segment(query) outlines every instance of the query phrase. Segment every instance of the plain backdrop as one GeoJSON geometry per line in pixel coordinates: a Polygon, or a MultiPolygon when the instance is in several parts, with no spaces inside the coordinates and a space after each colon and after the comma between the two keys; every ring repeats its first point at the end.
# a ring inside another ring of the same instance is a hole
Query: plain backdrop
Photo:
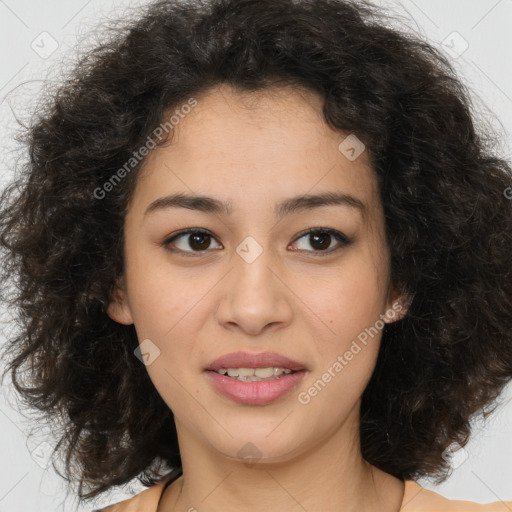
{"type": "MultiPolygon", "coordinates": [[[[113,17],[120,17],[128,9],[148,3],[142,0],[46,0],[0,0],[0,186],[12,177],[14,165],[18,155],[13,137],[17,119],[27,122],[44,80],[58,80],[63,67],[76,56],[75,46],[79,40],[83,46],[94,43],[94,37],[87,36],[101,23],[113,17]]],[[[501,137],[501,155],[510,160],[512,141],[512,0],[420,0],[386,1],[376,1],[402,16],[402,22],[446,53],[472,92],[475,111],[482,113],[501,137]]],[[[88,511],[128,497],[145,488],[135,480],[124,488],[115,489],[93,502],[80,506],[75,496],[66,494],[63,480],[50,466],[44,469],[48,448],[52,444],[48,426],[41,425],[41,431],[28,437],[29,428],[34,426],[17,412],[14,395],[6,380],[0,398],[0,512],[19,512],[88,511]]],[[[508,385],[500,398],[498,410],[485,421],[474,421],[474,433],[469,444],[454,459],[453,472],[446,482],[438,486],[427,480],[419,480],[420,484],[452,499],[464,499],[483,503],[512,498],[512,386],[508,385]]],[[[12,326],[8,311],[0,310],[0,345],[12,326]]]]}

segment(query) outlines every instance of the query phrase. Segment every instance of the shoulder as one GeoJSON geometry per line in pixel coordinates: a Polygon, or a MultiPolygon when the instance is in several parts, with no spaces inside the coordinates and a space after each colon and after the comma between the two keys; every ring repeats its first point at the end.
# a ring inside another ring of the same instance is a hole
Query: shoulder
{"type": "MultiPolygon", "coordinates": [[[[480,504],[473,502],[461,500],[450,500],[432,491],[425,489],[417,483],[411,480],[405,480],[405,490],[400,512],[508,512],[512,511],[512,501],[497,501],[487,504],[480,504]]],[[[100,510],[95,510],[91,512],[136,512],[143,510],[146,512],[155,512],[161,495],[167,482],[167,480],[154,485],[131,498],[109,506],[100,510]]]]}
{"type": "Polygon", "coordinates": [[[141,511],[148,512],[156,512],[159,500],[164,488],[166,482],[161,482],[142,491],[133,497],[101,509],[91,511],[94,512],[137,512],[141,511]]]}
{"type": "Polygon", "coordinates": [[[92,512],[156,512],[158,507],[159,502],[166,487],[178,479],[182,475],[182,471],[181,467],[176,467],[161,480],[161,481],[142,491],[133,497],[114,504],[104,508],[91,511],[92,512]]]}
{"type": "Polygon", "coordinates": [[[405,480],[405,492],[400,512],[507,512],[512,511],[512,501],[497,501],[487,504],[480,504],[473,502],[461,500],[450,500],[432,491],[426,489],[417,483],[411,480],[405,480]]]}

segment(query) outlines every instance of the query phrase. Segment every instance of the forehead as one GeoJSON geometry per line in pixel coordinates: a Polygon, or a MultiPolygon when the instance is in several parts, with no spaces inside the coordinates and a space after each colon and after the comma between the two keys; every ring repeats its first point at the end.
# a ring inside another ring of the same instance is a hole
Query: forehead
{"type": "MultiPolygon", "coordinates": [[[[173,130],[169,144],[158,147],[150,153],[141,172],[140,183],[146,202],[162,191],[213,194],[226,198],[236,195],[246,201],[268,202],[270,197],[283,198],[295,195],[331,191],[347,193],[359,197],[370,208],[377,198],[374,172],[370,165],[367,152],[363,151],[356,159],[350,160],[339,147],[349,134],[332,129],[325,121],[322,114],[323,98],[310,91],[288,87],[276,87],[254,92],[238,91],[226,85],[220,85],[199,96],[195,107],[182,117],[173,130]]],[[[169,117],[176,108],[169,111],[169,117]]]]}

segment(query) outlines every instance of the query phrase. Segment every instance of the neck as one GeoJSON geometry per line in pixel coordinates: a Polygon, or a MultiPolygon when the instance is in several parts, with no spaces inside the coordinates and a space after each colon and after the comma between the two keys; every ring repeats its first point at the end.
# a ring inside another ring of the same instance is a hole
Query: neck
{"type": "Polygon", "coordinates": [[[201,512],[250,510],[254,512],[268,512],[316,510],[352,512],[363,510],[370,512],[399,512],[404,490],[403,482],[367,463],[361,456],[357,416],[348,419],[341,428],[308,450],[285,460],[274,461],[261,459],[254,464],[228,458],[199,440],[180,423],[176,422],[182,458],[183,476],[167,488],[157,512],[201,512]]]}

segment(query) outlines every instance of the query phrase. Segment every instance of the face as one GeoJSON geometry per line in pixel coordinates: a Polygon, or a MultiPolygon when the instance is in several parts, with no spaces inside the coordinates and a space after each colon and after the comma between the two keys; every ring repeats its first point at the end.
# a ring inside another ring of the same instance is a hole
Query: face
{"type": "Polygon", "coordinates": [[[174,126],[172,142],[149,153],[125,218],[125,272],[116,297],[109,305],[108,314],[119,323],[134,324],[152,383],[173,412],[181,443],[187,440],[232,460],[242,457],[249,441],[263,461],[285,461],[335,436],[355,435],[361,396],[374,370],[384,321],[396,321],[406,311],[390,283],[389,258],[382,207],[379,200],[374,172],[364,150],[357,158],[340,143],[350,134],[335,132],[321,119],[322,100],[312,93],[288,89],[271,89],[256,93],[240,93],[222,85],[197,98],[197,105],[174,126]],[[296,369],[270,381],[246,382],[212,371],[213,367],[257,367],[296,369]],[[174,201],[169,198],[174,195],[207,196],[215,201],[174,201]],[[318,196],[328,194],[337,201],[291,200],[300,196],[318,196]],[[244,352],[250,359],[213,361],[236,352],[244,352]],[[277,354],[295,362],[272,359],[277,354]]]}

